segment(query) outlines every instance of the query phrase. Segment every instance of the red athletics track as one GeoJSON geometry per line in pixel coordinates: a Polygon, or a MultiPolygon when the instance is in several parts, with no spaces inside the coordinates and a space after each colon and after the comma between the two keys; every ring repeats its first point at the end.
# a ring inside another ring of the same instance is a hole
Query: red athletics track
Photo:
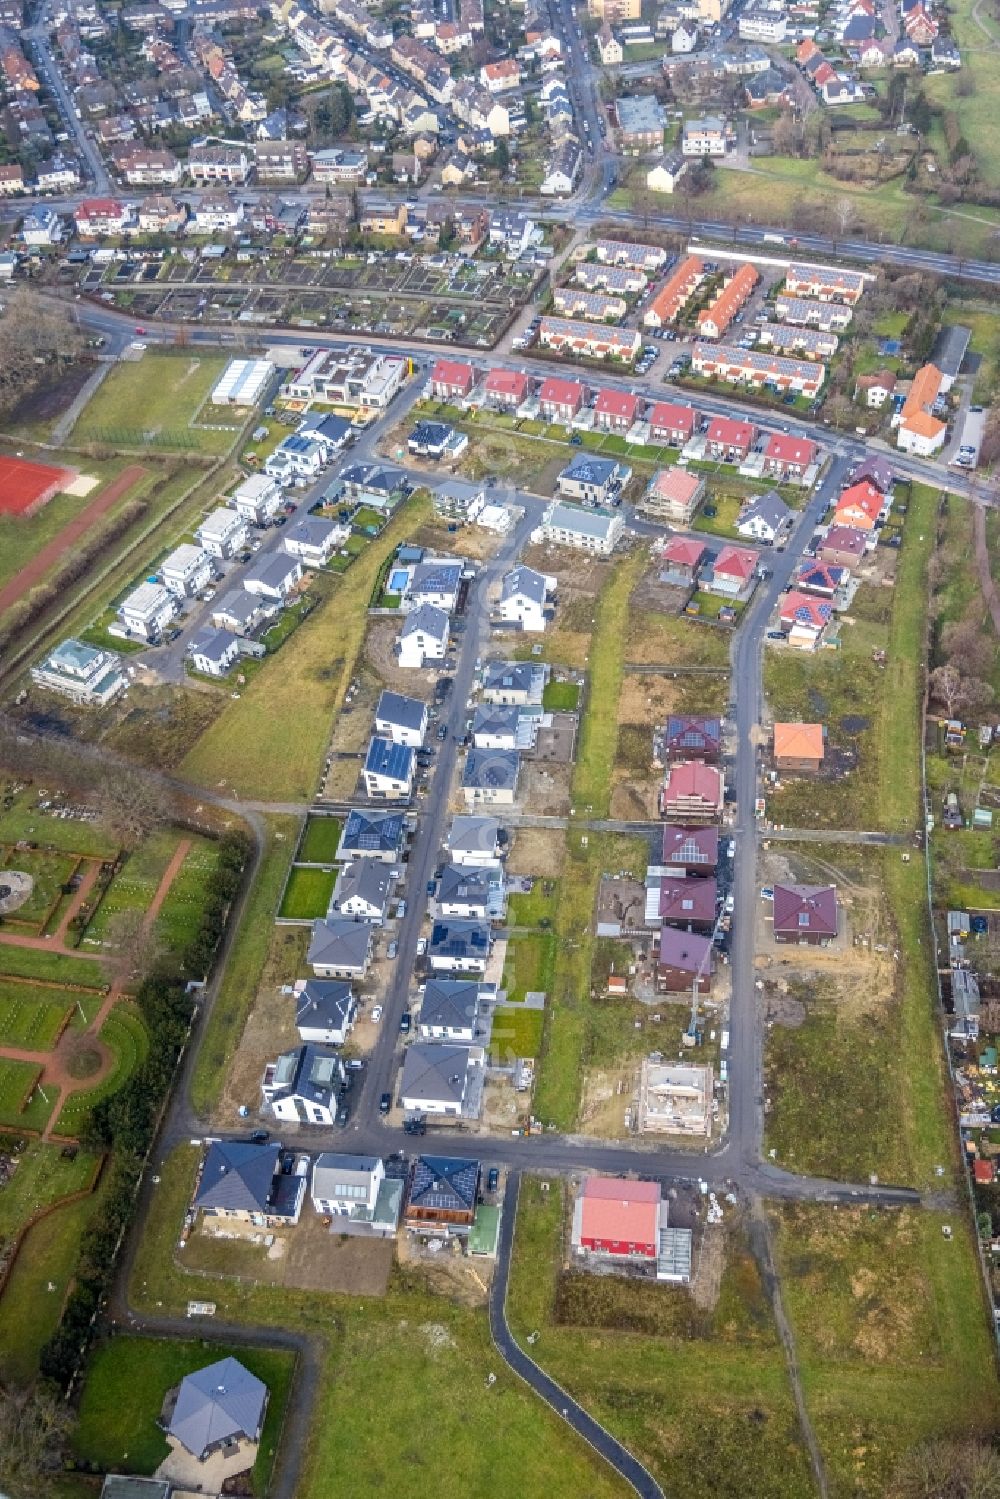
{"type": "Polygon", "coordinates": [[[72,479],[73,471],[60,467],[39,464],[0,454],[0,515],[23,516],[40,506],[72,479]]]}
{"type": "Polygon", "coordinates": [[[109,484],[27,563],[13,579],[0,590],[0,613],[12,606],[43,581],[56,562],[129,490],[145,476],[146,470],[138,465],[131,465],[109,484]]]}

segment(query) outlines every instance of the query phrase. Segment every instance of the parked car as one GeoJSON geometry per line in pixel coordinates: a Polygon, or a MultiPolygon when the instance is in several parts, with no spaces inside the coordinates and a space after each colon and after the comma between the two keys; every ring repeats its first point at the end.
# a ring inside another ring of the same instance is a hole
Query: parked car
{"type": "Polygon", "coordinates": [[[398,945],[396,941],[392,941],[387,945],[386,954],[387,959],[392,960],[397,956],[398,949],[398,945]]]}
{"type": "Polygon", "coordinates": [[[371,1019],[373,1023],[378,1023],[382,1016],[383,1010],[383,1006],[379,1004],[374,1006],[371,1013],[371,1019]]]}
{"type": "Polygon", "coordinates": [[[497,1167],[491,1167],[488,1173],[487,1182],[487,1188],[488,1192],[493,1193],[497,1191],[499,1183],[499,1171],[497,1167]]]}
{"type": "Polygon", "coordinates": [[[389,1113],[391,1106],[391,1093],[387,1092],[383,1092],[380,1097],[379,1110],[380,1114],[384,1116],[389,1113]]]}
{"type": "Polygon", "coordinates": [[[400,1019],[400,1032],[405,1035],[409,1033],[412,1026],[412,1017],[410,1011],[404,1011],[400,1019]]]}
{"type": "Polygon", "coordinates": [[[426,953],[427,947],[427,941],[426,937],[420,937],[418,939],[416,951],[418,956],[422,956],[426,953]]]}
{"type": "Polygon", "coordinates": [[[269,1142],[270,1138],[270,1132],[266,1129],[255,1129],[249,1136],[250,1143],[257,1144],[265,1144],[269,1142]]]}

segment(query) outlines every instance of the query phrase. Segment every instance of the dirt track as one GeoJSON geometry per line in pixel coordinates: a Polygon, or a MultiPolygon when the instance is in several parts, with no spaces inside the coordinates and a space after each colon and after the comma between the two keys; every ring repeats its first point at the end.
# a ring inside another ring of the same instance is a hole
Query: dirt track
{"type": "Polygon", "coordinates": [[[43,581],[55,564],[132,488],[145,476],[146,470],[138,465],[130,465],[59,531],[13,579],[0,590],[0,614],[18,602],[43,581]]]}

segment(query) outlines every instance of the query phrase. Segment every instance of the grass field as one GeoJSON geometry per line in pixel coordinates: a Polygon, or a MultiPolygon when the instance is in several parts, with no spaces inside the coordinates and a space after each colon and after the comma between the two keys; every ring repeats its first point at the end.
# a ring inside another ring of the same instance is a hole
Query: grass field
{"type": "Polygon", "coordinates": [[[231,702],[182,763],[183,774],[197,782],[214,786],[224,780],[242,796],[265,799],[306,799],[314,794],[324,748],[360,652],[367,622],[366,608],[380,565],[400,541],[430,515],[429,498],[404,504],[389,526],[342,579],[320,584],[329,594],[296,632],[294,647],[266,660],[238,701],[231,702]],[[296,732],[290,736],[286,727],[294,722],[296,732]]]}
{"type": "Polygon", "coordinates": [[[73,957],[39,948],[27,948],[3,943],[0,947],[0,980],[5,976],[15,976],[67,985],[79,985],[96,989],[103,987],[104,979],[100,965],[95,958],[73,957]]]}
{"type": "Polygon", "coordinates": [[[556,940],[552,931],[513,936],[508,944],[502,982],[510,1003],[522,1002],[529,991],[551,991],[556,961],[556,940]]]}
{"type": "Polygon", "coordinates": [[[314,816],[310,815],[307,820],[300,844],[296,854],[297,861],[304,863],[333,864],[342,832],[342,823],[338,818],[314,816]]]}
{"type": "Polygon", "coordinates": [[[55,1099],[50,1095],[47,1099],[37,1089],[29,1105],[27,1101],[41,1072],[41,1066],[33,1063],[0,1057],[0,1128],[22,1128],[34,1130],[43,1130],[55,1099]]]}
{"type": "Polygon", "coordinates": [[[590,651],[588,704],[582,720],[572,783],[572,801],[575,808],[598,816],[607,815],[611,792],[611,775],[618,734],[617,714],[612,710],[618,703],[625,655],[626,628],[632,591],[645,566],[646,556],[638,551],[618,564],[602,591],[596,606],[595,625],[590,651]]]}
{"type": "Polygon", "coordinates": [[[275,914],[298,837],[298,821],[290,817],[270,817],[268,821],[269,837],[262,863],[246,906],[245,912],[199,1047],[191,1081],[191,1100],[198,1113],[207,1112],[222,1087],[228,1064],[237,1046],[254,999],[267,954],[275,914]]]}
{"type": "Polygon", "coordinates": [[[128,911],[146,912],[180,841],[180,834],[171,829],[161,829],[150,833],[128,857],[120,870],[114,877],[86,930],[84,937],[84,946],[105,943],[116,916],[128,911]]]}
{"type": "Polygon", "coordinates": [[[221,1345],[215,1342],[119,1336],[97,1345],[87,1367],[75,1441],[77,1454],[100,1469],[151,1475],[170,1450],[157,1421],[165,1394],[185,1376],[226,1357],[234,1357],[267,1386],[269,1398],[262,1436],[252,1477],[254,1496],[266,1495],[293,1375],[295,1356],[287,1350],[221,1345]]]}
{"type": "Polygon", "coordinates": [[[524,1178],[521,1188],[507,1316],[518,1339],[537,1332],[530,1354],[651,1469],[673,1499],[803,1499],[813,1494],[781,1353],[756,1267],[735,1234],[725,1246],[725,1266],[715,1308],[700,1313],[684,1288],[560,1272],[564,1208],[561,1184],[554,1180],[543,1194],[536,1179],[524,1178]]]}
{"type": "Polygon", "coordinates": [[[87,405],[72,432],[73,443],[104,442],[113,444],[116,440],[128,446],[142,446],[142,434],[150,433],[154,441],[165,434],[177,434],[177,447],[207,454],[224,454],[233,445],[234,434],[219,427],[194,427],[190,424],[228,363],[225,355],[189,356],[147,352],[139,362],[120,365],[111,373],[87,405]]]}
{"type": "Polygon", "coordinates": [[[168,1158],[135,1263],[130,1298],[137,1309],[182,1314],[188,1298],[200,1295],[217,1302],[220,1318],[305,1330],[319,1342],[321,1363],[313,1422],[297,1499],[329,1499],[332,1472],[363,1472],[365,1493],[402,1494],[412,1492],[415,1470],[436,1499],[469,1499],[470,1494],[514,1493],[527,1499],[619,1499],[624,1490],[602,1463],[503,1366],[490,1342],[485,1312],[432,1293],[420,1270],[395,1271],[383,1300],[327,1294],[318,1318],[316,1294],[186,1274],[175,1264],[174,1247],[193,1181],[197,1151],[185,1146],[168,1158]],[[432,1429],[436,1440],[423,1440],[432,1429]]]}
{"type": "Polygon", "coordinates": [[[726,671],[729,664],[729,633],[701,625],[691,620],[638,608],[634,603],[630,612],[626,645],[626,660],[638,664],[659,664],[667,667],[700,666],[726,671]]]}
{"type": "Polygon", "coordinates": [[[87,1186],[93,1175],[97,1164],[94,1156],[80,1150],[72,1160],[62,1156],[61,1147],[23,1138],[14,1134],[0,1134],[0,1151],[11,1154],[15,1145],[24,1145],[17,1152],[21,1162],[0,1193],[0,1238],[8,1238],[20,1230],[35,1211],[56,1203],[87,1186]]]}
{"type": "Polygon", "coordinates": [[[14,794],[11,785],[0,779],[0,792],[6,791],[11,803],[0,808],[0,843],[14,843],[22,840],[56,848],[67,852],[104,858],[113,856],[117,851],[117,845],[113,837],[101,823],[57,818],[38,808],[38,791],[27,787],[14,794]]]}
{"type": "Polygon", "coordinates": [[[326,916],[336,879],[336,871],[292,866],[278,913],[280,917],[292,920],[311,920],[326,916]]]}
{"type": "Polygon", "coordinates": [[[37,987],[0,978],[0,1040],[8,1046],[45,1052],[51,1048],[74,1007],[75,996],[69,992],[37,987]]]}
{"type": "Polygon", "coordinates": [[[79,1090],[71,1095],[61,1109],[55,1124],[55,1133],[76,1138],[84,1127],[94,1105],[110,1095],[140,1066],[148,1051],[148,1034],[138,1010],[130,1004],[121,1003],[115,1006],[105,1021],[100,1032],[100,1040],[113,1052],[113,1065],[107,1075],[92,1088],[79,1090]]]}
{"type": "Polygon", "coordinates": [[[807,1403],[829,1472],[832,1493],[877,1499],[891,1490],[891,1477],[900,1458],[918,1444],[938,1437],[993,1436],[1000,1416],[993,1358],[974,1255],[962,1213],[947,1216],[923,1210],[881,1213],[841,1208],[834,1213],[818,1205],[788,1206],[776,1211],[778,1268],[782,1275],[785,1306],[794,1332],[807,1403]],[[941,1228],[949,1223],[954,1238],[945,1241],[941,1228]]]}
{"type": "Polygon", "coordinates": [[[501,1061],[509,1061],[517,1057],[534,1058],[540,1054],[543,1035],[544,1015],[543,1011],[508,1006],[498,1008],[494,1013],[490,1049],[501,1061]]]}
{"type": "Polygon", "coordinates": [[[200,928],[203,913],[207,883],[216,871],[218,862],[218,846],[213,840],[185,833],[191,845],[181,867],[167,891],[156,922],[156,935],[171,955],[180,955],[191,942],[200,928]]]}
{"type": "Polygon", "coordinates": [[[547,711],[575,711],[578,707],[580,692],[580,688],[577,684],[570,682],[549,681],[546,685],[543,692],[543,708],[547,711]]]}

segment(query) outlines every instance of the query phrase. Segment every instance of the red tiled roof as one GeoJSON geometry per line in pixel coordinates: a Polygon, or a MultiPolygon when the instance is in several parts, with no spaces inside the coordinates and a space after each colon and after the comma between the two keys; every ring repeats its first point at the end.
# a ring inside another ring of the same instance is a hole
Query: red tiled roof
{"type": "Polygon", "coordinates": [[[682,925],[688,922],[713,922],[716,916],[717,894],[717,883],[715,878],[666,877],[661,881],[659,909],[661,920],[682,925]]]}
{"type": "Polygon", "coordinates": [[[726,418],[716,417],[710,423],[705,440],[709,444],[717,443],[729,447],[749,447],[753,441],[756,428],[750,423],[726,418]]]}
{"type": "Polygon", "coordinates": [[[675,537],[663,547],[662,556],[665,561],[672,562],[685,567],[696,568],[700,563],[707,549],[703,543],[688,538],[675,537]]]}
{"type": "Polygon", "coordinates": [[[843,524],[833,524],[829,528],[826,536],[820,548],[850,553],[855,557],[860,557],[865,550],[866,542],[866,534],[854,527],[843,524]]]}
{"type": "Polygon", "coordinates": [[[657,402],[647,414],[647,420],[653,429],[667,429],[673,431],[682,431],[690,434],[693,430],[695,422],[695,412],[692,407],[677,403],[657,402]]]}
{"type": "Polygon", "coordinates": [[[765,458],[785,463],[796,464],[806,467],[813,462],[816,454],[816,444],[811,440],[780,434],[772,434],[769,438],[765,451],[765,458]]]}
{"type": "Polygon", "coordinates": [[[606,414],[624,418],[633,421],[641,403],[637,395],[608,388],[602,388],[598,393],[595,404],[595,411],[599,414],[606,414]]]}
{"type": "Polygon", "coordinates": [[[831,620],[833,612],[831,604],[797,590],[790,590],[781,606],[781,623],[810,624],[821,630],[831,620]]]}
{"type": "Polygon", "coordinates": [[[539,392],[539,399],[543,402],[552,402],[558,404],[577,404],[583,401],[585,393],[585,388],[581,383],[556,377],[548,377],[543,382],[539,392]]]}
{"type": "Polygon", "coordinates": [[[613,1178],[587,1177],[582,1185],[580,1231],[582,1240],[656,1245],[662,1188],[656,1182],[640,1182],[613,1178]]]}
{"type": "Polygon", "coordinates": [[[751,577],[757,564],[757,553],[751,549],[729,546],[725,546],[713,563],[713,572],[739,577],[745,582],[751,577]]]}
{"type": "Polygon", "coordinates": [[[687,799],[696,798],[714,806],[722,805],[723,785],[721,773],[717,768],[698,761],[687,761],[671,766],[664,785],[664,799],[669,802],[680,797],[687,799]]]}
{"type": "Polygon", "coordinates": [[[704,977],[712,972],[712,945],[710,937],[668,926],[661,928],[659,955],[660,965],[675,968],[694,976],[699,973],[704,977]]]}
{"type": "Polygon", "coordinates": [[[775,932],[786,932],[799,935],[812,934],[836,936],[838,908],[835,886],[782,885],[774,884],[773,921],[775,932]]]}
{"type": "Polygon", "coordinates": [[[717,827],[707,827],[667,824],[663,827],[662,848],[662,861],[664,865],[677,865],[686,864],[714,869],[718,861],[719,833],[717,827]]]}
{"type": "Polygon", "coordinates": [[[528,377],[521,373],[500,369],[492,369],[487,377],[485,384],[485,389],[488,393],[509,395],[523,398],[528,388],[528,377]]]}

